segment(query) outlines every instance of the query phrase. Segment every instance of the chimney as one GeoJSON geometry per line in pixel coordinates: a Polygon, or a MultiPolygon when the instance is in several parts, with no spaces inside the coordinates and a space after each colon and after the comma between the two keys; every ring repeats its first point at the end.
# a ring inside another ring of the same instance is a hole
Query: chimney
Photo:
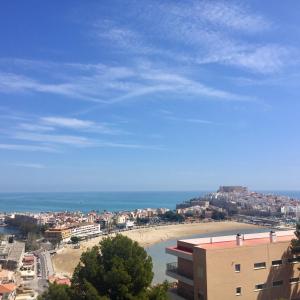
{"type": "Polygon", "coordinates": [[[242,246],[243,244],[243,238],[241,234],[239,232],[236,236],[236,242],[237,246],[242,246]]]}
{"type": "Polygon", "coordinates": [[[272,243],[276,242],[276,232],[272,231],[270,231],[270,243],[272,243]]]}

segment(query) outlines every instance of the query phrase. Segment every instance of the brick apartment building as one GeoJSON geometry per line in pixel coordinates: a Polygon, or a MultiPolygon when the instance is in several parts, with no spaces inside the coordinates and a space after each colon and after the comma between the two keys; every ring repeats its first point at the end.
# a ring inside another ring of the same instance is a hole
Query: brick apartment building
{"type": "Polygon", "coordinates": [[[240,300],[274,300],[285,299],[300,300],[300,254],[291,254],[290,243],[294,236],[294,231],[278,231],[276,232],[262,233],[228,236],[221,236],[210,238],[187,239],[177,241],[177,246],[166,248],[166,252],[177,257],[177,262],[168,264],[166,274],[176,279],[178,283],[175,293],[185,299],[210,300],[229,300],[233,299],[240,300]]]}

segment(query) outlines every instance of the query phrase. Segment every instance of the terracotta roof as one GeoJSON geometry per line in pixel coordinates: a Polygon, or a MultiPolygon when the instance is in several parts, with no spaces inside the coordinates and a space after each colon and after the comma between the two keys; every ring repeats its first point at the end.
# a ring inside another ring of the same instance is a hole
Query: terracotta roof
{"type": "Polygon", "coordinates": [[[16,285],[11,283],[7,284],[0,284],[0,294],[9,293],[11,293],[16,290],[16,285]]]}
{"type": "Polygon", "coordinates": [[[71,282],[69,278],[63,278],[52,276],[50,278],[49,276],[49,281],[50,283],[54,283],[54,282],[59,285],[66,285],[71,286],[71,282]]]}

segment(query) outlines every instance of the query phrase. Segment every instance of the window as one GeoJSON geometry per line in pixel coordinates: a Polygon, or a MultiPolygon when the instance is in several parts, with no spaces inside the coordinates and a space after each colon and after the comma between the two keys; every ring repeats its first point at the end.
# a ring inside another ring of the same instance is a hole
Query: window
{"type": "Polygon", "coordinates": [[[290,258],[286,261],[289,261],[287,262],[292,264],[300,262],[300,256],[298,256],[296,257],[290,258]]]}
{"type": "Polygon", "coordinates": [[[235,264],[235,272],[240,272],[241,270],[241,265],[239,264],[235,264]]]}
{"type": "Polygon", "coordinates": [[[239,296],[241,295],[241,287],[237,287],[236,290],[236,295],[239,296]]]}
{"type": "Polygon", "coordinates": [[[266,263],[265,262],[261,262],[259,263],[255,263],[254,265],[254,269],[259,269],[266,268],[266,263]]]}
{"type": "Polygon", "coordinates": [[[272,266],[277,266],[282,265],[282,260],[276,260],[272,261],[272,266]]]}
{"type": "Polygon", "coordinates": [[[298,277],[294,277],[296,278],[290,278],[289,281],[291,284],[296,283],[298,283],[300,281],[298,277]]]}
{"type": "Polygon", "coordinates": [[[258,284],[256,285],[255,286],[255,290],[257,291],[262,290],[266,288],[266,284],[258,284]]]}
{"type": "Polygon", "coordinates": [[[278,280],[280,281],[274,281],[272,285],[274,286],[272,287],[275,287],[283,285],[283,280],[278,280]]]}

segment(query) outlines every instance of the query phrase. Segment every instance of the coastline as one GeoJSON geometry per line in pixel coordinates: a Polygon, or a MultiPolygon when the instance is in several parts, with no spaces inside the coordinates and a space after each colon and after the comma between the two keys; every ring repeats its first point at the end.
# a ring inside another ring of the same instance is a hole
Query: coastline
{"type": "MultiPolygon", "coordinates": [[[[189,224],[178,224],[161,226],[155,227],[135,229],[119,233],[130,238],[139,243],[142,247],[146,248],[158,243],[168,240],[180,238],[188,238],[193,235],[198,234],[207,234],[215,232],[223,232],[231,230],[239,230],[255,228],[263,228],[260,226],[232,221],[225,221],[223,222],[193,223],[189,224]]],[[[81,242],[80,245],[80,249],[73,249],[71,245],[67,245],[57,251],[57,254],[54,255],[52,259],[55,273],[61,275],[71,276],[80,259],[81,254],[89,248],[97,245],[106,236],[102,236],[90,240],[81,242]]]]}

